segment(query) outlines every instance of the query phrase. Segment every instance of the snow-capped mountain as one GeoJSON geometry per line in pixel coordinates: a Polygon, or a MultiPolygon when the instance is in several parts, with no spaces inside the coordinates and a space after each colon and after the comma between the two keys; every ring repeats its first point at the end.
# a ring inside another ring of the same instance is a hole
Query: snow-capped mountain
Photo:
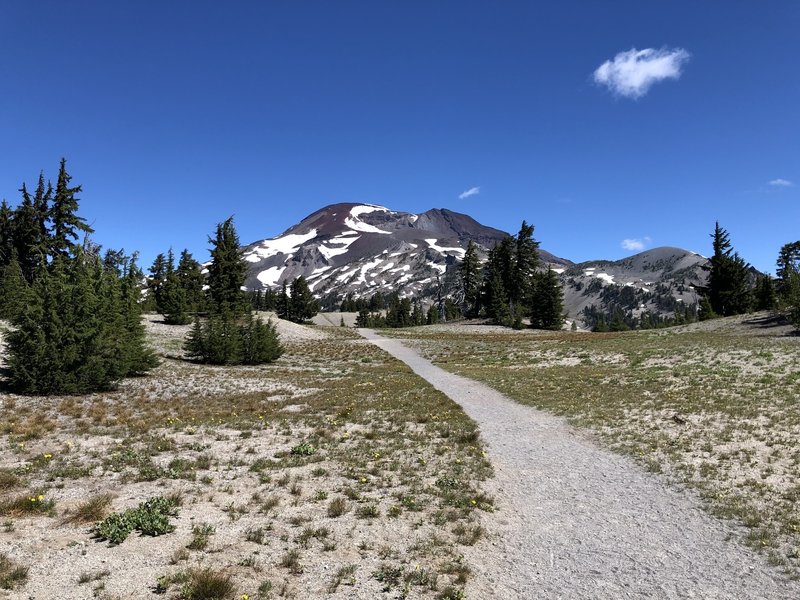
{"type": "MultiPolygon", "coordinates": [[[[405,295],[417,295],[431,289],[462,259],[470,239],[476,244],[483,255],[508,233],[479,224],[469,216],[445,209],[433,209],[420,214],[393,211],[381,206],[363,204],[344,203],[327,206],[310,215],[277,237],[253,243],[243,248],[243,256],[250,266],[246,283],[249,289],[274,288],[301,275],[305,276],[313,292],[321,298],[332,293],[340,297],[352,291],[357,296],[368,296],[377,291],[386,292],[398,291],[405,295]]],[[[568,268],[571,262],[541,250],[541,259],[558,268],[568,268]]]]}
{"type": "MultiPolygon", "coordinates": [[[[378,291],[433,299],[441,282],[445,294],[456,289],[459,264],[470,240],[477,244],[481,258],[508,233],[482,225],[469,216],[445,209],[433,209],[420,214],[393,211],[377,205],[344,203],[327,206],[315,212],[277,237],[249,244],[243,248],[243,256],[250,266],[246,283],[248,289],[273,289],[303,274],[317,298],[330,300],[330,306],[336,305],[350,291],[357,297],[368,297],[378,291]]],[[[564,305],[570,316],[582,320],[584,308],[591,307],[608,314],[618,309],[633,317],[646,313],[671,316],[679,305],[692,306],[698,302],[697,287],[705,283],[707,258],[679,248],[663,247],[649,250],[618,261],[597,260],[576,264],[540,249],[540,260],[559,273],[564,287],[564,305]]]]}

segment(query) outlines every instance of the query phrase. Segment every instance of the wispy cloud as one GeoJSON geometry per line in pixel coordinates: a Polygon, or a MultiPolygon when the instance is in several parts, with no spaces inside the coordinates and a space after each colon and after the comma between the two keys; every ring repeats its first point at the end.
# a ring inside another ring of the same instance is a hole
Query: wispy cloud
{"type": "Polygon", "coordinates": [[[682,66],[690,59],[690,53],[682,48],[669,49],[665,48],[659,49],[650,48],[639,50],[634,48],[628,51],[618,53],[612,60],[608,60],[595,70],[593,75],[595,82],[606,86],[615,94],[635,99],[645,95],[653,84],[666,79],[676,79],[680,77],[682,66]]]}
{"type": "Polygon", "coordinates": [[[480,187],[476,186],[469,189],[458,195],[459,199],[465,199],[469,197],[479,195],[480,193],[480,187]]]}
{"type": "Polygon", "coordinates": [[[649,245],[651,241],[651,237],[646,236],[642,238],[634,238],[626,239],[622,240],[621,245],[622,248],[631,251],[641,251],[645,249],[645,247],[649,245]]]}
{"type": "Polygon", "coordinates": [[[793,182],[782,178],[777,178],[768,182],[769,185],[775,187],[791,187],[794,185],[793,182]]]}

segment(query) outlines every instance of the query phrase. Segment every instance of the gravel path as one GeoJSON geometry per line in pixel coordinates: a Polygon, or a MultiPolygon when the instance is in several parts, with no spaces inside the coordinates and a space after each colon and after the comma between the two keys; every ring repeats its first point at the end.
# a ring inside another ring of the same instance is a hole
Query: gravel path
{"type": "Polygon", "coordinates": [[[599,598],[800,599],[800,583],[787,581],[761,557],[730,539],[732,526],[709,517],[691,495],[664,485],[662,480],[641,470],[630,460],[600,448],[558,418],[514,402],[485,385],[442,370],[401,343],[362,329],[360,334],[401,361],[457,403],[478,423],[497,475],[489,485],[499,511],[492,518],[491,552],[484,543],[469,557],[475,584],[468,590],[470,597],[515,598],[599,598]]]}

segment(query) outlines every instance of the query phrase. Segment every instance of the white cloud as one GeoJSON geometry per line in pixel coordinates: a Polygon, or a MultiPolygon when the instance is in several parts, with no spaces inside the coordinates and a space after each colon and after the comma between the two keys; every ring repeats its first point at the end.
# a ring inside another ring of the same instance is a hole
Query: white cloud
{"type": "Polygon", "coordinates": [[[622,248],[627,250],[634,251],[642,251],[651,241],[650,237],[645,236],[644,238],[636,238],[626,239],[622,240],[621,245],[622,248]]]}
{"type": "Polygon", "coordinates": [[[778,178],[768,182],[770,186],[781,187],[791,187],[795,184],[787,179],[778,178]]]}
{"type": "Polygon", "coordinates": [[[646,94],[654,83],[667,79],[676,79],[680,77],[683,64],[690,58],[690,53],[681,48],[669,49],[665,48],[659,49],[648,48],[643,50],[632,49],[626,52],[621,52],[616,55],[613,60],[608,60],[595,70],[593,75],[595,82],[605,85],[616,94],[631,98],[638,98],[646,94]]]}
{"type": "Polygon", "coordinates": [[[459,199],[465,199],[472,196],[479,195],[480,193],[480,188],[478,185],[477,187],[473,187],[459,194],[459,199]]]}

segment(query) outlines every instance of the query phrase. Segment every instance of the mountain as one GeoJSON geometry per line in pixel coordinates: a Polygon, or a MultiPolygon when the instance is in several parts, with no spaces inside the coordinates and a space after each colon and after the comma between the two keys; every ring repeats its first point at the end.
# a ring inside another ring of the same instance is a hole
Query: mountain
{"type": "MultiPolygon", "coordinates": [[[[302,275],[306,277],[314,294],[334,307],[351,291],[356,297],[368,297],[378,291],[434,298],[440,282],[445,293],[455,290],[458,279],[458,267],[470,240],[476,244],[482,257],[508,233],[482,225],[467,215],[444,209],[434,209],[418,214],[393,211],[385,207],[366,204],[342,203],[327,206],[313,213],[277,237],[252,243],[244,247],[243,254],[249,266],[246,284],[249,289],[275,288],[302,275]]],[[[585,310],[610,314],[617,308],[634,318],[645,312],[670,317],[680,305],[691,307],[697,304],[697,287],[705,283],[707,258],[679,248],[663,247],[649,250],[618,261],[595,260],[576,264],[540,249],[540,259],[559,273],[564,287],[565,308],[570,316],[591,325],[592,319],[585,310]]]]}
{"type": "Polygon", "coordinates": [[[671,316],[680,304],[690,308],[699,304],[698,287],[706,284],[708,259],[696,253],[673,247],[657,247],[617,261],[596,260],[575,264],[560,273],[565,287],[565,308],[571,316],[580,316],[587,307],[593,306],[602,313],[610,314],[616,307],[637,318],[645,311],[656,315],[671,316]]]}
{"type": "MultiPolygon", "coordinates": [[[[377,291],[390,292],[397,290],[406,295],[433,293],[438,280],[454,276],[454,268],[462,258],[470,240],[476,244],[483,255],[508,233],[482,225],[467,215],[444,209],[434,209],[418,214],[393,211],[385,207],[365,204],[341,203],[327,206],[313,213],[277,237],[252,243],[244,247],[243,255],[249,266],[246,286],[250,289],[273,288],[302,275],[307,279],[312,290],[318,297],[335,296],[340,299],[351,291],[357,296],[369,296],[377,291]]],[[[541,259],[557,268],[567,268],[573,263],[541,250],[541,259]]]]}

